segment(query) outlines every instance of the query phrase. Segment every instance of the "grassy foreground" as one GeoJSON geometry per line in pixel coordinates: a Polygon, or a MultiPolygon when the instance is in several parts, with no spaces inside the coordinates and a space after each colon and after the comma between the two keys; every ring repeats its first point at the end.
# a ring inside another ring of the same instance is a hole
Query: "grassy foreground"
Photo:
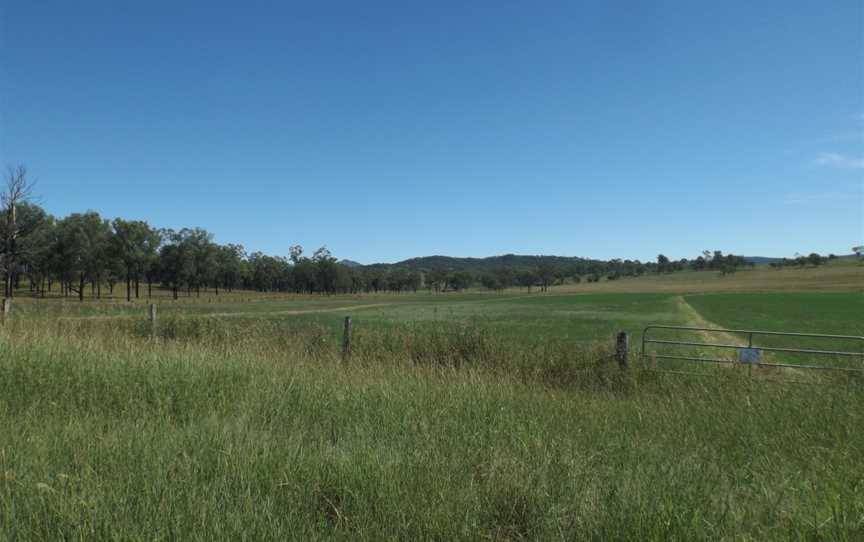
{"type": "Polygon", "coordinates": [[[860,431],[864,413],[860,381],[834,382],[831,387],[754,382],[737,370],[715,372],[714,378],[683,378],[636,371],[623,375],[600,346],[551,341],[519,347],[479,328],[437,326],[361,334],[351,364],[340,364],[337,347],[319,324],[260,318],[230,323],[214,319],[191,318],[166,323],[154,341],[139,324],[103,320],[11,321],[0,332],[0,536],[5,540],[102,539],[128,540],[395,539],[861,540],[864,536],[864,432],[860,431]]]}

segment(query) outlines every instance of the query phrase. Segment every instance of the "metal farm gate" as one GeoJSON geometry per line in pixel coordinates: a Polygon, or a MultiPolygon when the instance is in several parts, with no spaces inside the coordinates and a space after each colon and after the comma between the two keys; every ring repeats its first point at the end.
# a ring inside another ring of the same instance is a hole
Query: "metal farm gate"
{"type": "Polygon", "coordinates": [[[751,367],[800,369],[864,373],[864,337],[858,336],[707,328],[682,326],[650,325],[643,330],[640,356],[643,366],[650,360],[652,365],[656,367],[656,359],[698,363],[746,365],[751,367]],[[805,342],[814,343],[815,348],[794,347],[794,342],[805,342]],[[715,342],[711,337],[719,335],[724,338],[715,342]],[[730,351],[734,353],[734,357],[722,354],[730,351]],[[842,345],[842,350],[832,349],[837,345],[842,345]],[[826,344],[825,348],[818,348],[819,343],[826,344]],[[647,349],[652,346],[653,350],[649,353],[647,349]],[[764,344],[766,338],[770,344],[764,344]]]}

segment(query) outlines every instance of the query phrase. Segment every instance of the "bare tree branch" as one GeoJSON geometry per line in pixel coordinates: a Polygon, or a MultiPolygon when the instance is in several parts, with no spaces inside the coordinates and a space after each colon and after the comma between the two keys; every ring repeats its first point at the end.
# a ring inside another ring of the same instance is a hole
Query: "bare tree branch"
{"type": "Polygon", "coordinates": [[[4,293],[7,298],[13,296],[13,276],[16,271],[19,256],[18,243],[19,228],[17,222],[17,206],[27,201],[31,196],[35,183],[28,180],[27,168],[22,164],[7,166],[5,185],[0,193],[0,203],[2,203],[5,226],[3,233],[2,262],[5,273],[5,284],[4,293]]]}

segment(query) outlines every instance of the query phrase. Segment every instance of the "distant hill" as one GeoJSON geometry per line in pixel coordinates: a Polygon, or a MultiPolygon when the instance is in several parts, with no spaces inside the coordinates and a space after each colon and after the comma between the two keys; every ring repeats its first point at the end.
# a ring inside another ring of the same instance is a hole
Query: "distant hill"
{"type": "MultiPolygon", "coordinates": [[[[467,257],[454,257],[439,255],[412,258],[394,263],[378,263],[365,265],[361,267],[390,269],[395,268],[405,269],[411,271],[436,271],[457,272],[461,271],[482,272],[505,268],[516,270],[536,269],[543,265],[568,269],[579,268],[583,269],[594,267],[595,264],[604,267],[610,265],[609,261],[591,259],[573,256],[537,255],[526,255],[506,254],[481,258],[467,257]]],[[[782,261],[781,257],[745,256],[744,260],[749,263],[758,264],[767,264],[782,261]]],[[[341,262],[351,267],[357,267],[362,265],[346,259],[341,262]]],[[[854,258],[856,255],[842,255],[837,258],[854,258]]],[[[654,261],[641,262],[649,266],[656,265],[654,261]]]]}
{"type": "Polygon", "coordinates": [[[749,256],[744,256],[744,258],[747,263],[760,264],[768,264],[781,261],[783,258],[773,257],[749,256]]]}
{"type": "MultiPolygon", "coordinates": [[[[782,261],[784,258],[776,257],[748,256],[744,256],[745,261],[749,263],[760,264],[768,264],[782,261]]],[[[857,256],[854,254],[846,254],[844,255],[837,255],[837,258],[842,259],[854,258],[857,256]]],[[[790,257],[787,259],[795,259],[790,257]]],[[[826,256],[825,253],[821,255],[826,256]]]]}
{"type": "Polygon", "coordinates": [[[361,267],[364,265],[355,261],[347,259],[343,259],[338,262],[338,263],[347,267],[361,267]]]}
{"type": "Polygon", "coordinates": [[[439,255],[413,258],[390,264],[373,264],[368,267],[396,267],[419,271],[452,271],[475,270],[490,270],[504,267],[512,269],[529,268],[533,269],[543,264],[550,264],[554,266],[562,266],[599,261],[576,257],[544,255],[521,255],[507,254],[482,258],[462,257],[452,257],[439,255]]]}

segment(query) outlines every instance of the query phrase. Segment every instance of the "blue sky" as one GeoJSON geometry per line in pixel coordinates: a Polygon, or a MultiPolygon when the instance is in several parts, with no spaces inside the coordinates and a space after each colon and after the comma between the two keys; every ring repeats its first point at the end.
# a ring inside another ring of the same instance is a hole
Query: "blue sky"
{"type": "Polygon", "coordinates": [[[803,2],[336,2],[98,1],[0,0],[0,163],[25,163],[38,182],[39,203],[57,216],[93,208],[108,217],[141,218],[163,227],[201,226],[219,240],[283,256],[295,242],[311,250],[325,243],[335,255],[367,263],[433,254],[484,256],[511,252],[652,259],[661,251],[671,257],[692,257],[709,248],[750,255],[789,255],[813,251],[843,253],[864,241],[864,18],[861,1],[803,2]]]}

